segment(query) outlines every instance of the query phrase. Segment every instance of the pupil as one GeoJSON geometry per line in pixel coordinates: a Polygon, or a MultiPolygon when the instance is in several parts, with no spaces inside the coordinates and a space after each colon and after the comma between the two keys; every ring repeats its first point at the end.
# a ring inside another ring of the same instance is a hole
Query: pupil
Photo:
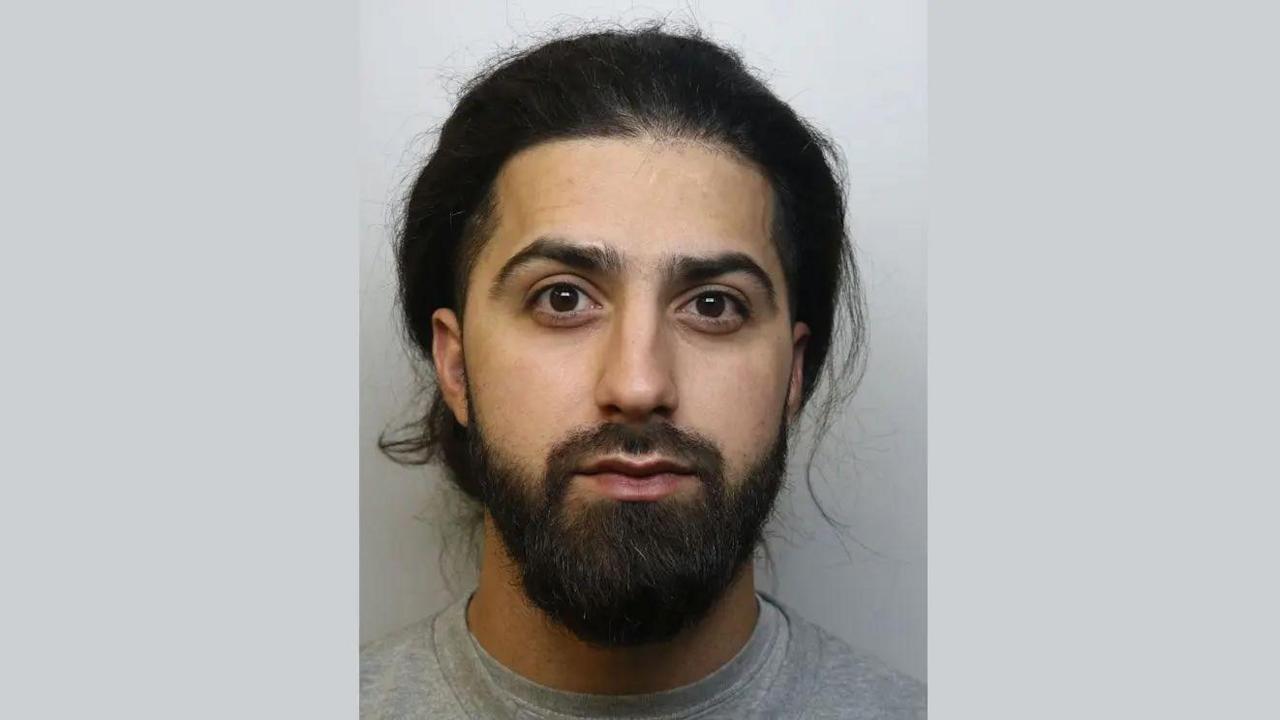
{"type": "Polygon", "coordinates": [[[577,290],[568,285],[559,285],[553,287],[550,293],[550,304],[554,311],[561,312],[568,312],[574,310],[577,304],[577,290]]]}
{"type": "Polygon", "coordinates": [[[725,307],[725,299],[718,295],[703,295],[698,300],[698,307],[701,314],[710,317],[718,317],[723,314],[725,307]]]}

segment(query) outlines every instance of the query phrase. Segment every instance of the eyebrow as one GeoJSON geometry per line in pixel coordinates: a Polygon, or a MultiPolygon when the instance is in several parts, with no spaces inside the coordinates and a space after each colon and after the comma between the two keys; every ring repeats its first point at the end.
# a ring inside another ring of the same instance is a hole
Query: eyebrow
{"type": "MultiPolygon", "coordinates": [[[[550,260],[579,270],[617,276],[623,273],[627,265],[621,253],[614,248],[604,245],[581,245],[556,237],[542,237],[531,243],[513,256],[502,266],[490,288],[490,294],[495,297],[501,293],[503,285],[520,269],[539,260],[550,260]]],[[[704,257],[681,255],[666,258],[662,265],[663,275],[668,282],[687,283],[704,282],[726,274],[742,272],[753,278],[765,291],[771,305],[776,309],[776,292],[774,284],[764,269],[747,254],[737,251],[704,257]]]]}

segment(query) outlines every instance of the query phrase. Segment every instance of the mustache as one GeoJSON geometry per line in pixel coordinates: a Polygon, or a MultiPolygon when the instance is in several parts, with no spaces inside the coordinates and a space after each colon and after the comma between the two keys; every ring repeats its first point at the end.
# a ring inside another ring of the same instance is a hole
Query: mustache
{"type": "Polygon", "coordinates": [[[640,426],[615,423],[606,423],[577,430],[551,448],[547,457],[546,476],[553,486],[566,484],[576,469],[598,456],[611,454],[640,455],[658,455],[690,467],[698,478],[704,482],[719,482],[723,476],[724,456],[713,441],[693,431],[684,429],[666,422],[656,422],[640,426]]]}

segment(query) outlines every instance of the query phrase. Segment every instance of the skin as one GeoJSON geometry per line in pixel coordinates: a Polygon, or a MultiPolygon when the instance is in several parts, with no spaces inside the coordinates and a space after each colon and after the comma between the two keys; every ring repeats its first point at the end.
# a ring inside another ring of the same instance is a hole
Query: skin
{"type": "MultiPolygon", "coordinates": [[[[533,146],[510,159],[497,177],[497,223],[471,274],[462,324],[451,309],[433,314],[434,360],[444,398],[462,425],[479,416],[488,436],[531,477],[540,477],[549,448],[573,430],[609,422],[641,424],[663,419],[712,439],[724,454],[729,489],[778,433],[778,419],[799,412],[807,325],[790,321],[783,270],[771,237],[773,198],[768,180],[755,168],[718,147],[670,140],[609,138],[559,141],[533,146]],[[613,248],[627,265],[622,274],[586,271],[543,258],[523,266],[495,290],[494,283],[505,263],[535,240],[548,237],[579,246],[613,248]],[[774,301],[748,272],[737,271],[692,283],[673,284],[661,270],[672,255],[712,256],[732,251],[746,254],[765,271],[775,289],[774,301]],[[584,294],[571,296],[576,314],[567,320],[545,291],[558,283],[573,283],[584,294]],[[721,292],[723,311],[714,323],[697,297],[721,292]],[[742,322],[730,297],[745,303],[751,315],[742,322]],[[470,383],[475,407],[468,407],[466,384],[470,383]]],[[[654,692],[690,684],[719,668],[745,645],[758,619],[753,572],[748,563],[704,621],[668,642],[633,648],[594,649],[550,622],[527,599],[491,519],[487,515],[479,585],[467,612],[470,629],[483,648],[506,667],[542,685],[573,692],[619,694],[654,692]]],[[[575,479],[565,502],[611,502],[580,477],[575,479]]],[[[660,502],[679,502],[701,487],[691,482],[660,502]]]]}

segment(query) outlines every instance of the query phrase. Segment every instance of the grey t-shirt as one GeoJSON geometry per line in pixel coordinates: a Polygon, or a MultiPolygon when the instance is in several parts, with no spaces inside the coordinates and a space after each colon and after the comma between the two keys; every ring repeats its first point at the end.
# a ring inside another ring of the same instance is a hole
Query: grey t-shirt
{"type": "Polygon", "coordinates": [[[532,682],[501,665],[477,643],[467,627],[465,611],[469,594],[431,617],[367,647],[361,653],[361,716],[362,720],[453,719],[617,718],[677,720],[696,717],[700,720],[760,718],[856,719],[925,718],[925,688],[922,683],[891,669],[808,622],[764,592],[757,592],[760,610],[758,622],[746,645],[726,664],[700,681],[667,691],[635,695],[604,695],[563,692],[532,682]]]}

